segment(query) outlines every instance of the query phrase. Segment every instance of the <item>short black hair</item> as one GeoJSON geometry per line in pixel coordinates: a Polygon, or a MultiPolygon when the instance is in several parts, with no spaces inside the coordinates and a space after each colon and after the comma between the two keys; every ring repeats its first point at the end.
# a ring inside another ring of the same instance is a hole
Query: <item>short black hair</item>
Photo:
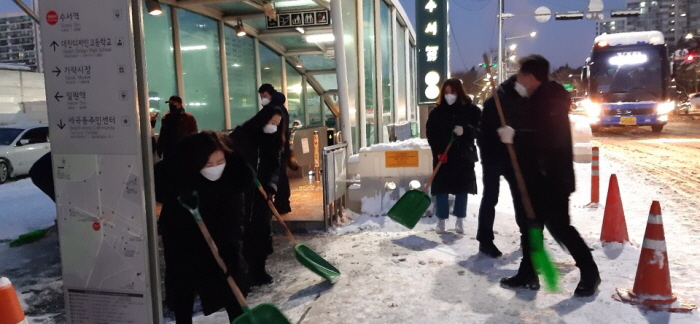
{"type": "Polygon", "coordinates": [[[266,92],[271,95],[272,95],[276,92],[277,92],[273,86],[270,84],[266,83],[262,85],[261,85],[259,89],[258,88],[258,93],[261,93],[266,92]]]}
{"type": "Polygon", "coordinates": [[[519,72],[531,74],[540,82],[545,82],[549,80],[549,72],[550,64],[542,55],[533,54],[521,58],[517,61],[520,66],[519,72]]]}

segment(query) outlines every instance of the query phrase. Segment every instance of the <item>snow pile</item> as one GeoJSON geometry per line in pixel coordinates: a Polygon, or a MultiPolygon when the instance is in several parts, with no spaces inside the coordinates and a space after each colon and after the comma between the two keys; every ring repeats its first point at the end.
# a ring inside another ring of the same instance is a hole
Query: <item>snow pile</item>
{"type": "Polygon", "coordinates": [[[0,240],[15,239],[20,235],[28,232],[34,230],[48,227],[54,224],[54,220],[56,216],[55,204],[28,179],[17,180],[0,185],[0,228],[0,240]]]}
{"type": "Polygon", "coordinates": [[[390,151],[407,150],[411,150],[430,149],[427,139],[417,138],[412,138],[407,140],[388,143],[375,144],[369,147],[361,148],[359,152],[377,152],[390,151]]]}

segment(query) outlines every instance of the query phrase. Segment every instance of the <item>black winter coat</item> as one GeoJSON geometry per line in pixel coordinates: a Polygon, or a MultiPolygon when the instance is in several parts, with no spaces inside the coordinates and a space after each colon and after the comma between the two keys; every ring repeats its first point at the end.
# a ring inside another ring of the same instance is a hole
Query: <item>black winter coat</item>
{"type": "Polygon", "coordinates": [[[529,104],[517,110],[517,116],[514,120],[513,127],[515,131],[514,142],[520,165],[527,185],[534,190],[545,187],[549,190],[570,194],[575,191],[575,178],[573,166],[573,153],[571,132],[568,114],[571,100],[569,94],[558,82],[549,81],[542,84],[530,97],[529,104]]]}
{"type": "MultiPolygon", "coordinates": [[[[268,195],[276,193],[279,176],[281,147],[273,138],[279,134],[264,134],[262,130],[250,129],[239,125],[230,135],[234,151],[243,155],[246,161],[255,171],[260,182],[268,195]]],[[[258,262],[264,259],[273,252],[271,226],[272,211],[256,187],[246,191],[245,198],[246,228],[244,247],[244,255],[249,262],[258,262]]]]}
{"type": "MultiPolygon", "coordinates": [[[[501,128],[501,123],[494,98],[493,96],[486,100],[479,126],[479,132],[477,139],[482,164],[487,164],[510,165],[510,158],[505,144],[502,143],[496,129],[501,128]]],[[[522,98],[514,88],[515,82],[515,75],[499,85],[497,91],[505,118],[508,125],[512,125],[514,113],[528,103],[526,98],[522,98]]]]}
{"type": "Polygon", "coordinates": [[[226,153],[226,165],[220,180],[210,181],[200,175],[194,178],[191,183],[186,183],[181,175],[176,159],[166,159],[156,164],[154,168],[156,200],[162,203],[163,207],[158,222],[163,244],[166,267],[165,276],[166,300],[171,307],[184,294],[191,292],[187,287],[193,285],[201,300],[204,314],[208,315],[236,301],[227,283],[226,278],[213,256],[191,213],[178,204],[177,196],[186,196],[194,190],[198,193],[200,213],[218,248],[220,254],[237,284],[247,293],[249,284],[246,272],[246,265],[242,255],[242,248],[244,216],[244,194],[253,184],[253,172],[240,155],[233,153],[226,153]]]}
{"type": "Polygon", "coordinates": [[[474,170],[474,164],[478,159],[474,142],[478,129],[478,125],[481,115],[481,111],[476,105],[448,104],[444,103],[431,110],[426,125],[426,135],[433,154],[433,167],[438,164],[438,155],[443,153],[451,139],[455,125],[463,126],[464,132],[462,136],[456,137],[448,154],[448,160],[441,167],[436,175],[431,187],[431,194],[461,194],[468,193],[477,194],[476,176],[474,170]]]}

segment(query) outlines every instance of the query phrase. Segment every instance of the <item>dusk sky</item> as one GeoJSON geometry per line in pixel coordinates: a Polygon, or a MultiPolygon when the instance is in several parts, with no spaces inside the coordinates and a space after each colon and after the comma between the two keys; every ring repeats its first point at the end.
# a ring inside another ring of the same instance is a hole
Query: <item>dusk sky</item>
{"type": "MultiPolygon", "coordinates": [[[[537,7],[546,6],[553,12],[563,12],[577,10],[587,10],[589,0],[505,0],[506,12],[516,14],[514,18],[507,19],[504,24],[504,37],[511,37],[524,35],[536,30],[538,34],[535,38],[523,38],[510,41],[507,46],[514,42],[518,44],[518,55],[536,53],[541,54],[548,58],[554,68],[566,64],[573,66],[580,66],[589,54],[595,34],[595,21],[589,20],[567,21],[555,21],[553,17],[547,23],[538,23],[532,15],[537,7]],[[518,16],[518,14],[526,14],[531,16],[518,16]]],[[[497,10],[498,0],[435,0],[439,1],[449,1],[450,7],[451,34],[450,41],[450,65],[452,71],[466,70],[480,63],[483,52],[497,49],[497,10]]],[[[399,0],[412,21],[415,23],[415,0],[399,0]]],[[[605,10],[624,9],[626,0],[604,0],[605,10]]],[[[10,0],[0,0],[0,12],[16,12],[20,9],[10,0]]],[[[24,0],[25,3],[31,4],[31,0],[24,0]]],[[[419,28],[414,25],[417,32],[419,28]]]]}
{"type": "MultiPolygon", "coordinates": [[[[596,23],[592,20],[555,21],[553,16],[547,23],[538,23],[532,15],[537,7],[546,6],[552,12],[585,11],[588,7],[589,0],[505,0],[505,12],[517,15],[504,21],[503,37],[514,37],[528,34],[533,31],[537,31],[536,38],[522,38],[509,41],[506,46],[516,42],[519,56],[536,53],[545,56],[554,68],[568,63],[572,67],[581,66],[590,53],[595,35],[596,23]],[[531,16],[518,16],[518,14],[526,14],[531,16]]],[[[439,1],[449,1],[451,30],[450,43],[450,63],[451,71],[455,72],[468,69],[482,62],[482,54],[487,51],[497,49],[497,24],[498,0],[435,0],[439,1]]],[[[417,33],[419,28],[415,24],[415,0],[399,0],[412,21],[417,33]]],[[[626,0],[604,0],[604,10],[625,9],[626,0]]]]}

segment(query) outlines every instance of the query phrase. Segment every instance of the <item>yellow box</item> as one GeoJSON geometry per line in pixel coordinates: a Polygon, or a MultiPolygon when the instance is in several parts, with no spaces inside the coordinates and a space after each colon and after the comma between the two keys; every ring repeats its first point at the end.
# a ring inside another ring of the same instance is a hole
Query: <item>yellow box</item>
{"type": "Polygon", "coordinates": [[[389,151],[385,152],[385,167],[388,168],[419,167],[419,151],[415,150],[410,151],[389,151]]]}

